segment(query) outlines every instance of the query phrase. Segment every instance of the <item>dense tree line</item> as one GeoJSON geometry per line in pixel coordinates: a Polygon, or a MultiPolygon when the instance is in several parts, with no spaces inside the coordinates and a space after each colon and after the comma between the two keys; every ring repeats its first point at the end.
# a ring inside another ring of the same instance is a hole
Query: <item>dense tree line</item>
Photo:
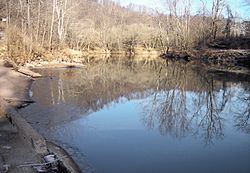
{"type": "Polygon", "coordinates": [[[226,5],[225,0],[213,0],[212,8],[209,9],[205,1],[201,1],[202,5],[197,15],[192,15],[191,10],[191,0],[165,0],[163,4],[167,13],[153,12],[144,7],[136,8],[132,5],[126,7],[122,7],[116,2],[109,0],[10,0],[4,0],[0,2],[0,17],[7,17],[6,29],[8,48],[11,57],[19,57],[21,56],[29,58],[38,55],[42,52],[67,48],[86,51],[98,48],[109,50],[116,49],[132,49],[136,47],[142,47],[146,49],[150,49],[155,48],[165,52],[172,48],[183,50],[189,49],[199,45],[201,46],[218,37],[229,37],[233,34],[239,34],[231,29],[235,24],[234,17],[232,11],[228,5],[226,5]],[[222,11],[226,9],[227,13],[226,17],[222,16],[222,11]]]}

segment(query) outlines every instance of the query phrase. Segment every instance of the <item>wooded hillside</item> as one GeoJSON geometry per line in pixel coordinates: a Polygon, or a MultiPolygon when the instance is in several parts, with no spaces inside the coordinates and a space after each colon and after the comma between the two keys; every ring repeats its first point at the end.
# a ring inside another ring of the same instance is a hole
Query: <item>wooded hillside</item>
{"type": "Polygon", "coordinates": [[[225,3],[225,0],[213,0],[212,9],[204,0],[196,15],[191,13],[191,7],[192,5],[190,0],[166,0],[162,3],[166,10],[165,14],[153,10],[149,10],[143,6],[135,8],[132,4],[127,7],[122,7],[119,3],[109,0],[20,0],[4,0],[0,2],[0,17],[8,20],[1,23],[1,28],[5,28],[9,57],[16,59],[22,57],[26,60],[40,55],[45,52],[67,48],[83,51],[87,51],[97,49],[109,50],[132,49],[136,47],[142,47],[146,49],[156,49],[165,52],[171,49],[186,50],[196,47],[201,47],[218,38],[245,37],[244,32],[244,25],[237,22],[236,18],[229,5],[225,3]],[[221,14],[226,12],[227,16],[221,14]]]}

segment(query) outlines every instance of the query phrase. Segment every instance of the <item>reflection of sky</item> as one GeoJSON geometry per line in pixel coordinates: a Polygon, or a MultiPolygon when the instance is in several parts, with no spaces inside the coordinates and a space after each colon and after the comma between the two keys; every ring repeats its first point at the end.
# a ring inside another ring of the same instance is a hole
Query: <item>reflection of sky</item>
{"type": "Polygon", "coordinates": [[[125,130],[123,129],[129,130],[133,130],[144,129],[143,125],[138,124],[139,120],[140,117],[136,116],[136,115],[140,114],[140,110],[136,103],[139,101],[131,101],[127,102],[123,102],[116,104],[111,105],[113,106],[106,107],[103,109],[97,112],[93,113],[85,119],[82,121],[85,121],[88,125],[88,120],[90,123],[89,127],[94,129],[97,130],[125,130]]]}
{"type": "MultiPolygon", "coordinates": [[[[245,133],[241,130],[235,127],[235,112],[244,110],[247,106],[248,101],[239,101],[240,97],[249,97],[249,83],[230,82],[230,80],[223,85],[221,81],[214,80],[211,82],[209,76],[203,75],[206,80],[194,80],[203,83],[203,85],[199,85],[185,88],[180,87],[178,84],[171,87],[167,85],[159,90],[153,89],[132,90],[125,94],[119,94],[106,102],[98,101],[98,98],[105,98],[101,93],[96,95],[95,100],[92,104],[86,104],[86,109],[89,114],[84,117],[79,109],[85,106],[68,98],[69,103],[57,102],[55,110],[45,107],[46,113],[44,119],[48,120],[52,128],[47,136],[52,135],[51,139],[63,144],[67,147],[72,148],[75,152],[87,155],[89,161],[98,172],[118,173],[150,173],[154,172],[161,173],[171,172],[178,173],[189,172],[216,173],[237,172],[246,173],[250,173],[249,133],[245,133]],[[216,107],[222,104],[224,90],[228,98],[227,103],[224,109],[213,117],[214,123],[211,123],[209,114],[204,116],[207,111],[207,96],[213,96],[212,100],[216,107]],[[170,116],[168,111],[162,111],[168,104],[174,90],[174,113],[170,116]],[[200,100],[202,101],[200,112],[192,121],[192,116],[196,110],[195,104],[200,100]],[[156,124],[151,128],[146,125],[150,118],[151,113],[156,124]],[[51,117],[63,122],[56,125],[51,117]],[[105,104],[92,110],[91,108],[100,103],[105,104]],[[190,128],[182,130],[182,123],[190,128]],[[184,98],[186,108],[180,105],[184,98]],[[208,140],[212,141],[211,145],[206,145],[208,140]],[[205,123],[199,124],[203,119],[205,116],[205,123]],[[169,121],[169,124],[161,123],[165,120],[169,121]],[[140,97],[131,97],[131,95],[137,95],[140,97]],[[80,115],[77,118],[74,114],[80,115]],[[217,128],[222,124],[221,129],[217,128]],[[219,120],[217,117],[223,117],[219,120]],[[176,132],[181,135],[175,135],[176,132]]],[[[70,97],[74,100],[91,98],[91,95],[87,95],[89,98],[82,97],[81,95],[77,95],[70,97]]],[[[37,121],[42,114],[36,114],[31,117],[37,121]]],[[[83,161],[77,159],[80,166],[82,166],[83,161]]],[[[46,124],[41,127],[50,128],[46,124]]],[[[78,80],[71,80],[78,84],[78,80]]],[[[55,81],[56,87],[54,89],[59,90],[55,81]]],[[[85,85],[80,85],[82,90],[85,85]]],[[[47,81],[43,84],[47,87],[47,81]]],[[[116,93],[116,89],[110,91],[116,93]]],[[[198,76],[193,75],[194,79],[198,76]]],[[[86,81],[87,84],[92,81],[86,81]]],[[[71,85],[74,87],[79,85],[71,85]]],[[[96,91],[94,87],[92,91],[96,91]]],[[[34,111],[27,111],[31,113],[34,111]]]]}
{"type": "MultiPolygon", "coordinates": [[[[166,91],[156,92],[145,98],[137,100],[129,100],[124,97],[120,97],[119,99],[108,104],[102,109],[98,111],[94,112],[87,116],[75,121],[84,129],[97,130],[142,130],[146,128],[142,121],[142,116],[146,115],[153,112],[154,116],[159,116],[160,111],[153,108],[164,108],[166,101],[167,96],[169,92],[173,92],[173,90],[166,91]]],[[[235,130],[233,124],[234,116],[242,111],[247,109],[247,101],[243,101],[239,100],[240,97],[244,97],[244,89],[239,86],[234,86],[236,87],[227,88],[226,93],[228,97],[226,105],[222,111],[216,111],[216,109],[219,109],[223,102],[223,90],[213,92],[214,96],[213,101],[213,105],[215,109],[214,113],[223,119],[227,121],[228,126],[231,130],[235,130]]],[[[204,100],[206,96],[207,92],[201,92],[185,91],[185,106],[186,108],[184,114],[188,119],[192,119],[195,113],[197,113],[197,108],[199,107],[200,110],[196,116],[197,121],[201,121],[203,117],[208,110],[206,106],[211,103],[204,102],[196,108],[197,101],[202,98],[204,100]]],[[[180,94],[181,94],[180,90],[176,90],[175,93],[174,109],[178,108],[178,103],[180,94]]],[[[155,127],[156,131],[159,124],[156,119],[154,129],[155,127]]],[[[166,117],[167,115],[161,115],[166,117]]]]}
{"type": "MultiPolygon", "coordinates": [[[[243,107],[246,106],[238,101],[237,96],[241,94],[244,90],[242,88],[235,87],[227,89],[234,95],[223,112],[223,120],[225,125],[223,131],[224,136],[216,141],[212,147],[204,147],[204,140],[202,136],[193,136],[193,134],[189,134],[180,139],[168,135],[164,136],[158,133],[158,125],[153,129],[146,129],[141,120],[144,112],[143,109],[151,103],[154,96],[150,96],[144,99],[138,100],[128,100],[121,98],[121,102],[115,102],[105,107],[101,110],[93,113],[86,117],[70,122],[55,130],[55,136],[58,140],[68,144],[70,146],[87,155],[89,161],[97,172],[123,173],[149,173],[153,172],[162,173],[167,171],[176,173],[181,172],[218,172],[222,173],[227,172],[236,172],[247,173],[250,168],[247,166],[250,158],[249,147],[249,135],[236,130],[231,120],[234,114],[229,110],[239,106],[243,107]]],[[[194,106],[192,101],[198,97],[196,92],[186,92],[187,98],[187,106],[189,110],[188,117],[195,111],[194,106]]],[[[214,93],[216,96],[216,101],[219,105],[221,101],[223,90],[214,93]]],[[[165,97],[164,92],[158,93],[157,102],[164,101],[165,97]]]]}
{"type": "MultiPolygon", "coordinates": [[[[166,1],[167,0],[116,0],[114,1],[119,1],[122,5],[126,6],[130,4],[131,3],[148,6],[147,7],[155,9],[156,8],[161,11],[164,10],[164,5],[166,1]]],[[[246,7],[245,4],[244,0],[226,0],[233,10],[233,11],[238,13],[241,17],[249,19],[250,17],[249,9],[250,7],[246,7]]],[[[192,9],[193,13],[195,13],[199,10],[200,6],[200,0],[190,0],[190,1],[192,4],[192,9]]],[[[206,0],[209,7],[212,4],[212,0],[206,0]]],[[[211,7],[210,8],[211,10],[211,7]]]]}

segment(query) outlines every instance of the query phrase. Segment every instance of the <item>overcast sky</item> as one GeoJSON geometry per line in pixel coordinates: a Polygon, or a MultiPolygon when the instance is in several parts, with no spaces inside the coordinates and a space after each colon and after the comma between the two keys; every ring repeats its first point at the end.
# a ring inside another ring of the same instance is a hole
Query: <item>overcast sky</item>
{"type": "MultiPolygon", "coordinates": [[[[230,6],[233,10],[233,11],[238,13],[239,15],[245,19],[250,19],[250,6],[248,7],[246,7],[244,1],[246,0],[226,0],[230,6]]],[[[126,6],[130,4],[130,3],[144,5],[151,8],[155,9],[156,7],[158,10],[162,10],[164,5],[164,0],[115,0],[118,1],[122,4],[120,5],[126,6]]],[[[200,0],[191,0],[192,4],[192,12],[194,13],[198,11],[200,6],[200,0]]],[[[213,0],[205,0],[208,2],[208,6],[210,4],[211,7],[211,1],[213,0]]]]}

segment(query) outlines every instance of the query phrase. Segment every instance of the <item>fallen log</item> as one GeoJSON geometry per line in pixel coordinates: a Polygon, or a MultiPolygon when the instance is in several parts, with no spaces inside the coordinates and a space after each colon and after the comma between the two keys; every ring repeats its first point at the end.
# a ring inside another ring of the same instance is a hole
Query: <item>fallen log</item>
{"type": "Polygon", "coordinates": [[[42,77],[42,75],[38,73],[32,71],[26,67],[19,66],[13,61],[9,59],[5,59],[4,64],[6,67],[11,67],[16,71],[25,75],[29,76],[33,78],[38,78],[42,77]]]}
{"type": "Polygon", "coordinates": [[[18,102],[19,103],[33,103],[36,101],[25,99],[11,98],[2,98],[9,103],[13,103],[14,101],[14,103],[18,102]]]}
{"type": "Polygon", "coordinates": [[[18,72],[31,77],[34,78],[38,78],[42,77],[42,75],[38,73],[34,72],[29,69],[25,67],[18,67],[17,70],[18,72]]]}

